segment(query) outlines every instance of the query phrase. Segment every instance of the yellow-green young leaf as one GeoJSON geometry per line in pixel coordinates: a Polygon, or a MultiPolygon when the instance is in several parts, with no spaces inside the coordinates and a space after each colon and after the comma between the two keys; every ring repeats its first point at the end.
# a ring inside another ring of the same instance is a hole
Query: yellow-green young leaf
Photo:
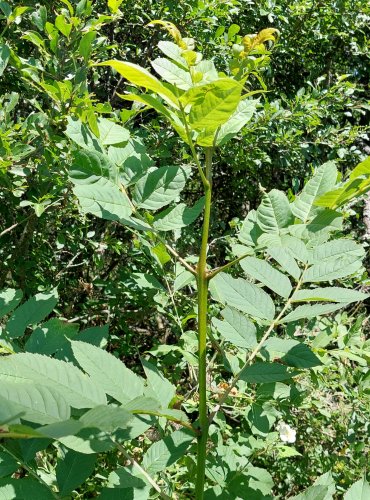
{"type": "Polygon", "coordinates": [[[319,288],[300,290],[296,291],[292,298],[292,302],[313,302],[317,301],[328,302],[332,302],[349,303],[366,300],[370,295],[358,291],[341,287],[333,287],[319,288]]]}
{"type": "Polygon", "coordinates": [[[370,157],[369,157],[357,165],[350,175],[350,180],[353,180],[357,178],[362,176],[366,176],[366,177],[370,176],[370,157]]]}
{"type": "Polygon", "coordinates": [[[124,0],[108,0],[108,7],[113,14],[115,14],[117,13],[119,8],[123,1],[124,0]]]}
{"type": "Polygon", "coordinates": [[[337,170],[334,162],[330,161],[322,165],[318,168],[313,176],[305,185],[301,193],[296,198],[292,204],[292,210],[295,216],[304,222],[308,220],[317,213],[317,209],[314,204],[315,200],[321,195],[333,188],[335,185],[337,177],[337,170]]]}
{"type": "Polygon", "coordinates": [[[216,145],[223,145],[236,135],[251,119],[256,109],[257,100],[252,100],[242,99],[239,103],[235,111],[231,117],[220,128],[217,135],[216,145]]]}
{"type": "Polygon", "coordinates": [[[240,265],[247,274],[256,279],[279,295],[285,298],[288,298],[292,290],[292,286],[288,277],[273,267],[267,261],[253,257],[247,257],[240,261],[240,265]]]}
{"type": "Polygon", "coordinates": [[[210,289],[214,299],[235,308],[252,316],[264,319],[273,319],[275,312],[274,304],[270,296],[259,287],[241,278],[236,279],[225,273],[219,273],[212,279],[210,289]]]}
{"type": "Polygon", "coordinates": [[[101,117],[97,119],[97,124],[99,131],[99,136],[100,142],[104,145],[112,145],[127,142],[130,137],[130,134],[128,130],[110,120],[101,117]]]}
{"type": "Polygon", "coordinates": [[[176,96],[155,77],[145,69],[135,64],[127,62],[114,60],[110,60],[97,65],[102,66],[110,66],[126,79],[133,84],[150,90],[158,94],[170,104],[178,109],[178,100],[176,96]]]}
{"type": "Polygon", "coordinates": [[[84,34],[80,41],[78,50],[80,55],[84,58],[85,62],[88,62],[89,60],[92,49],[92,44],[96,37],[96,31],[91,31],[84,34]]]}
{"type": "Polygon", "coordinates": [[[361,196],[370,190],[370,180],[369,176],[364,179],[360,178],[351,179],[338,189],[329,192],[319,198],[315,201],[315,205],[327,207],[335,209],[341,206],[346,204],[354,198],[361,196]]]}
{"type": "Polygon", "coordinates": [[[64,36],[68,38],[71,32],[72,28],[72,24],[68,23],[67,24],[66,18],[62,15],[58,15],[55,20],[55,25],[58,29],[64,36]]]}
{"type": "MultiPolygon", "coordinates": [[[[240,101],[242,89],[242,85],[231,78],[224,78],[214,82],[195,88],[193,92],[190,89],[189,97],[189,101],[192,105],[189,116],[189,123],[194,130],[210,129],[215,130],[226,122],[235,111],[240,101]]],[[[183,98],[186,102],[187,98],[184,93],[183,98]]]]}

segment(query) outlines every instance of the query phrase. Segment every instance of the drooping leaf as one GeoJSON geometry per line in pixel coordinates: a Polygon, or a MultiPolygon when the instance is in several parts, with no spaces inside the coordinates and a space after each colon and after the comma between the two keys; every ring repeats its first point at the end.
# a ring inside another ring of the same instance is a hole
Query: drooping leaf
{"type": "Polygon", "coordinates": [[[72,450],[69,450],[63,458],[58,460],[56,468],[56,477],[59,490],[59,494],[63,497],[71,493],[76,488],[85,482],[85,481],[92,473],[94,469],[96,461],[96,455],[90,454],[82,454],[72,450]]]}
{"type": "Polygon", "coordinates": [[[243,222],[241,229],[238,235],[239,240],[246,245],[251,245],[253,246],[257,244],[257,239],[261,236],[262,232],[261,228],[257,225],[257,212],[254,210],[250,210],[248,214],[243,222]]]}
{"type": "Polygon", "coordinates": [[[282,228],[284,228],[293,223],[293,216],[289,202],[286,196],[283,192],[274,189],[264,195],[260,204],[257,210],[257,221],[260,227],[264,232],[271,233],[279,233],[282,228]]]}
{"type": "Polygon", "coordinates": [[[43,319],[52,312],[58,300],[57,290],[55,289],[49,293],[39,293],[17,308],[8,321],[5,328],[6,333],[12,338],[16,338],[22,336],[29,325],[37,323],[43,319]]]}
{"type": "Polygon", "coordinates": [[[145,208],[151,210],[157,210],[167,205],[176,199],[185,186],[186,181],[190,174],[190,170],[184,167],[172,166],[164,166],[149,172],[136,183],[133,195],[133,199],[140,208],[145,208]]]}
{"type": "Polygon", "coordinates": [[[273,267],[267,261],[253,257],[245,257],[240,263],[242,268],[247,274],[256,279],[279,295],[285,298],[289,297],[292,290],[292,286],[288,277],[273,267]]]}
{"type": "Polygon", "coordinates": [[[118,73],[130,82],[140,87],[143,87],[156,93],[173,106],[178,107],[177,103],[178,101],[176,97],[170,89],[166,87],[155,77],[145,69],[135,64],[125,61],[110,60],[97,64],[100,66],[109,66],[116,70],[118,73]]]}
{"type": "Polygon", "coordinates": [[[222,311],[223,321],[218,320],[217,318],[213,318],[212,323],[224,339],[236,346],[245,349],[253,349],[257,344],[256,333],[256,329],[253,323],[244,315],[235,309],[227,307],[222,311]]]}
{"type": "Polygon", "coordinates": [[[295,216],[304,222],[307,222],[312,216],[316,214],[318,210],[314,203],[319,196],[333,188],[336,182],[337,175],[337,171],[335,163],[331,161],[329,161],[318,168],[313,176],[305,185],[301,193],[296,198],[292,204],[292,210],[295,216]]]}
{"type": "Polygon", "coordinates": [[[149,474],[154,474],[162,471],[167,467],[171,465],[184,455],[187,449],[193,441],[193,436],[188,432],[179,429],[163,439],[152,444],[143,457],[142,466],[149,474]]]}
{"type": "Polygon", "coordinates": [[[126,403],[138,396],[142,395],[144,386],[142,379],[135,374],[130,370],[118,359],[114,356],[99,348],[83,342],[71,341],[73,353],[80,366],[89,374],[94,384],[121,403],[126,403]],[[100,369],[104,366],[104,370],[100,369]]]}
{"type": "Polygon", "coordinates": [[[220,273],[215,276],[211,282],[211,291],[214,298],[224,304],[226,304],[250,315],[265,319],[273,319],[275,312],[274,304],[269,295],[257,286],[241,278],[236,279],[225,273],[220,273]]]}

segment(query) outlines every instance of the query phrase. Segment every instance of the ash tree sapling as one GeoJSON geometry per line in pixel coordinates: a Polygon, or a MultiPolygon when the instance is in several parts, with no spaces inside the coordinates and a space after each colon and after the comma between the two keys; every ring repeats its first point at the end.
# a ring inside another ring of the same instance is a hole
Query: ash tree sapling
{"type": "MultiPolygon", "coordinates": [[[[34,331],[24,347],[17,344],[27,325],[41,321],[34,308],[40,297],[16,308],[22,297],[9,290],[1,296],[6,314],[16,309],[4,326],[4,351],[10,354],[0,358],[1,433],[4,438],[28,438],[52,440],[67,451],[56,470],[57,491],[42,483],[44,494],[60,498],[84,481],[93,468],[97,454],[117,448],[131,464],[110,473],[102,497],[112,498],[117,487],[134,498],[148,498],[153,488],[161,498],[174,498],[174,485],[160,483],[164,471],[182,457],[193,442],[197,440],[195,473],[188,475],[189,490],[195,499],[216,498],[224,493],[232,498],[270,494],[273,485],[268,472],[251,464],[247,457],[222,455],[223,445],[208,448],[210,425],[216,425],[225,404],[235,392],[246,392],[258,384],[289,383],[306,369],[318,369],[322,363],[318,353],[290,333],[294,326],[368,298],[366,293],[339,285],[342,281],[361,272],[364,247],[342,233],[343,217],[340,209],[346,202],[370,189],[370,163],[367,159],[352,172],[347,182],[337,184],[338,174],[334,161],[321,165],[293,201],[276,189],[265,193],[258,208],[249,212],[231,249],[234,259],[217,268],[210,269],[207,258],[212,210],[212,164],[221,146],[234,137],[251,119],[258,104],[249,83],[268,62],[271,49],[277,38],[276,30],[268,28],[255,35],[246,35],[234,46],[228,73],[219,73],[211,60],[203,60],[192,38],[183,38],[177,27],[166,21],[152,21],[166,29],[174,41],[160,41],[158,47],[164,55],[150,63],[160,79],[144,68],[126,61],[111,60],[98,65],[111,67],[136,88],[135,92],[120,94],[123,99],[141,104],[144,109],[153,109],[166,119],[191,151],[192,163],[188,165],[170,165],[156,168],[143,152],[143,146],[121,126],[106,119],[99,119],[93,132],[81,121],[70,116],[66,134],[74,143],[74,160],[69,172],[75,195],[83,212],[124,225],[145,240],[156,259],[176,259],[196,281],[198,310],[198,417],[192,422],[184,411],[174,407],[176,388],[150,363],[143,360],[144,378],[133,373],[119,360],[76,332],[70,332],[67,339],[47,353],[38,350],[39,329],[34,331]],[[233,373],[216,402],[211,398],[207,375],[210,340],[216,337],[234,349],[233,361],[225,356],[225,371],[233,373]],[[196,266],[189,256],[181,255],[171,242],[171,232],[192,224],[203,213],[200,247],[196,266]],[[162,438],[150,446],[139,463],[128,451],[126,443],[147,431],[151,427],[159,427],[162,438]],[[192,206],[178,200],[189,178],[198,176],[204,195],[192,206]],[[209,297],[222,306],[221,317],[209,318],[209,297]],[[75,467],[82,455],[86,463],[85,471],[75,467]],[[23,307],[30,311],[26,321],[18,311],[23,307]],[[169,433],[165,422],[170,422],[178,428],[169,433]]],[[[286,424],[279,424],[286,443],[293,443],[293,430],[286,424]]],[[[329,482],[320,486],[325,495],[333,485],[329,482]]]]}

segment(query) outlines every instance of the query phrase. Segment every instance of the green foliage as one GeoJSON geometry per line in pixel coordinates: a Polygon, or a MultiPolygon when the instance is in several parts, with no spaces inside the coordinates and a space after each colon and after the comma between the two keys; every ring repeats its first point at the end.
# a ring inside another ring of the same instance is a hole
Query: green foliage
{"type": "Polygon", "coordinates": [[[369,12],[361,3],[313,7],[310,2],[245,4],[231,0],[224,2],[175,2],[61,1],[51,9],[45,2],[0,3],[0,147],[0,190],[3,201],[0,258],[0,498],[51,498],[100,496],[104,498],[287,498],[367,498],[366,462],[369,378],[366,308],[360,304],[369,298],[365,239],[360,217],[361,204],[370,186],[365,97],[366,54],[364,28],[369,12]],[[156,45],[159,27],[168,31],[156,45]],[[141,28],[149,20],[150,38],[141,28]],[[183,29],[166,20],[170,15],[183,29]],[[184,32],[189,24],[194,39],[184,32]]]}

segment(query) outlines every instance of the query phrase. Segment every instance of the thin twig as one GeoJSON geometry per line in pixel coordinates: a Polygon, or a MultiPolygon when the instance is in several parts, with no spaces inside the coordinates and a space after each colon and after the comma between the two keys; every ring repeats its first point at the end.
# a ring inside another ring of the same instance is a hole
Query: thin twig
{"type": "Polygon", "coordinates": [[[222,272],[236,264],[246,257],[252,255],[249,253],[245,254],[243,254],[243,255],[224,265],[208,272],[207,274],[207,278],[210,279],[211,279],[215,276],[220,272],[222,272]]]}

